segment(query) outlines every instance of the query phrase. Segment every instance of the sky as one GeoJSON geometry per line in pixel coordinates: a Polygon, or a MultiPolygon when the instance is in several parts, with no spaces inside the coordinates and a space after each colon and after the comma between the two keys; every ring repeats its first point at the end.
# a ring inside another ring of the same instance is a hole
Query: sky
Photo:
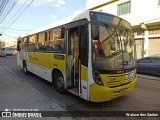
{"type": "Polygon", "coordinates": [[[6,41],[5,40],[27,34],[28,33],[34,30],[48,25],[70,16],[77,14],[81,12],[85,11],[86,5],[86,0],[35,0],[13,24],[13,22],[17,17],[20,13],[18,15],[17,11],[23,11],[23,9],[20,9],[26,1],[26,5],[30,3],[33,0],[18,0],[18,2],[2,23],[0,25],[0,33],[2,33],[2,36],[0,36],[0,40],[6,41]],[[4,28],[2,27],[5,27],[9,28],[4,31],[4,28]],[[12,30],[14,29],[19,29],[17,30],[12,30]]]}

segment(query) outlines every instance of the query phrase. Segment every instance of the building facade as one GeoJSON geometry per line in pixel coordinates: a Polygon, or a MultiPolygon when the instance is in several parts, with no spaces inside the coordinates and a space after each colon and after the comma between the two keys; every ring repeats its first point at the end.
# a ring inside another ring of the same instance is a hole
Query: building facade
{"type": "Polygon", "coordinates": [[[97,0],[99,1],[93,0],[86,0],[86,9],[89,10],[95,10],[109,13],[115,15],[116,15],[130,22],[132,26],[135,37],[136,45],[137,49],[137,58],[140,58],[150,56],[160,56],[160,0],[97,0]]]}
{"type": "Polygon", "coordinates": [[[0,50],[5,47],[5,42],[0,40],[0,50]]]}
{"type": "Polygon", "coordinates": [[[5,47],[8,47],[15,48],[16,50],[17,46],[17,38],[10,38],[6,40],[5,41],[5,47]]]}

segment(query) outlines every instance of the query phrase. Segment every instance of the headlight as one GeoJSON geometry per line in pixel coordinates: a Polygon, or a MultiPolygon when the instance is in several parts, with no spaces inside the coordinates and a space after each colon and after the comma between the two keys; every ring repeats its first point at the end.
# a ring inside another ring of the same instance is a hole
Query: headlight
{"type": "Polygon", "coordinates": [[[94,69],[93,70],[93,78],[96,84],[97,84],[101,86],[105,86],[104,85],[102,81],[98,71],[94,69]]]}
{"type": "Polygon", "coordinates": [[[135,79],[136,75],[136,70],[133,71],[129,73],[126,73],[126,77],[125,81],[126,83],[135,79]]]}

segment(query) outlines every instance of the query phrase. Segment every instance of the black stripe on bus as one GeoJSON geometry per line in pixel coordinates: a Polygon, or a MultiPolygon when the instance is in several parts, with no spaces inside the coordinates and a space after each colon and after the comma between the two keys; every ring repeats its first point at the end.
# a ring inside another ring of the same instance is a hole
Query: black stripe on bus
{"type": "Polygon", "coordinates": [[[101,74],[121,74],[125,73],[130,72],[136,69],[136,67],[133,68],[121,70],[105,70],[95,69],[101,74]]]}

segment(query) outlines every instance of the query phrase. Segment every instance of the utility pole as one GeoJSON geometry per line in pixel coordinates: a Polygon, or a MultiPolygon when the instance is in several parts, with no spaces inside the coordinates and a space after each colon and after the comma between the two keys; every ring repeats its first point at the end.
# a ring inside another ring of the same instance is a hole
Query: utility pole
{"type": "Polygon", "coordinates": [[[148,57],[148,42],[149,44],[148,35],[148,30],[145,24],[144,23],[140,23],[141,29],[145,30],[144,31],[143,35],[144,35],[143,43],[142,50],[142,57],[148,57]]]}

